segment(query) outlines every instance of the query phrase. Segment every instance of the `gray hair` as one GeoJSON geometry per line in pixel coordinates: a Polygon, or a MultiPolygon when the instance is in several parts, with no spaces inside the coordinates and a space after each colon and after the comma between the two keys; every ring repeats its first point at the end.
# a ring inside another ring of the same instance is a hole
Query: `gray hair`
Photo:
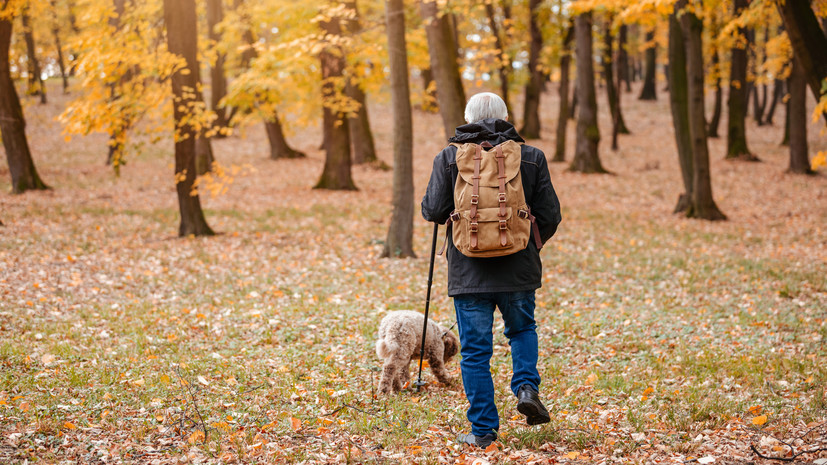
{"type": "Polygon", "coordinates": [[[466,106],[464,115],[466,123],[472,123],[486,119],[493,118],[506,120],[508,117],[508,113],[506,105],[502,98],[496,94],[488,92],[484,92],[473,95],[469,100],[466,106]]]}

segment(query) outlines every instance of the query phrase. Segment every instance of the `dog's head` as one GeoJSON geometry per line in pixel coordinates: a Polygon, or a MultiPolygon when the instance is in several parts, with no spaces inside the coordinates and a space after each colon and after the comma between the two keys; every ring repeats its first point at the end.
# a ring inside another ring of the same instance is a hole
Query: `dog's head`
{"type": "Polygon", "coordinates": [[[445,332],[442,338],[444,346],[444,362],[448,362],[451,358],[457,354],[459,350],[459,341],[457,337],[454,333],[449,330],[445,332]]]}

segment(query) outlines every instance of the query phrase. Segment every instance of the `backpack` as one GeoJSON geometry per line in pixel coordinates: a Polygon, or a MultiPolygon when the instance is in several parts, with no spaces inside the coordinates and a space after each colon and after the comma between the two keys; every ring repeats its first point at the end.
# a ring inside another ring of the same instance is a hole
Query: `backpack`
{"type": "Polygon", "coordinates": [[[457,148],[456,163],[459,172],[454,189],[454,211],[449,215],[448,226],[452,233],[453,243],[462,254],[471,257],[493,257],[509,255],[525,249],[532,233],[538,250],[543,246],[535,219],[526,203],[521,176],[521,144],[509,140],[496,146],[484,141],[481,145],[470,143],[451,143],[457,148]]]}

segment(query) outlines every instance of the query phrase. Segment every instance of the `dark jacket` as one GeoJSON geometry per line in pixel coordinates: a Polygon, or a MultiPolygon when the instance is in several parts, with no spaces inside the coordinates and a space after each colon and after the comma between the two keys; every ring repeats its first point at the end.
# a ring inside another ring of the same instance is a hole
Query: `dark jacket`
{"type": "MultiPolygon", "coordinates": [[[[448,269],[448,296],[471,293],[528,291],[541,287],[542,265],[535,243],[532,239],[524,250],[507,256],[484,258],[473,258],[465,256],[457,250],[449,236],[447,249],[448,269]]],[[[522,145],[521,175],[526,201],[538,224],[543,244],[554,235],[561,220],[560,205],[552,184],[544,152],[534,147],[522,145]]],[[[430,180],[421,205],[422,216],[428,221],[444,224],[454,209],[453,191],[458,175],[456,160],[457,148],[449,145],[436,156],[430,180]]],[[[498,119],[488,119],[458,127],[455,136],[448,141],[460,143],[489,141],[494,146],[507,140],[524,142],[511,123],[498,119]]]]}

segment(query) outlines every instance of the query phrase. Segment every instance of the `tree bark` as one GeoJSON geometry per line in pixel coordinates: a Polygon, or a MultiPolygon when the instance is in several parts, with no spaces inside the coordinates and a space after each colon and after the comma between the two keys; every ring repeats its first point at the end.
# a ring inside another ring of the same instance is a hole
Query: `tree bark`
{"type": "Polygon", "coordinates": [[[61,76],[64,94],[68,93],[68,75],[66,70],[62,44],[60,38],[60,30],[57,15],[57,9],[56,0],[51,0],[50,3],[53,15],[52,19],[53,23],[52,32],[55,43],[55,46],[57,54],[57,60],[61,76]]]}
{"type": "MultiPolygon", "coordinates": [[[[374,139],[371,131],[365,93],[352,74],[347,81],[345,92],[347,96],[359,104],[359,108],[355,116],[349,117],[349,128],[352,147],[353,162],[357,164],[377,162],[377,156],[374,143],[374,139]]],[[[361,31],[361,25],[356,0],[349,0],[344,4],[355,13],[348,23],[348,32],[353,35],[358,35],[361,31]]]]}
{"type": "Polygon", "coordinates": [[[3,0],[0,10],[0,132],[12,181],[12,193],[18,194],[30,190],[48,189],[48,187],[40,178],[35,167],[28,144],[25,132],[25,121],[21,105],[10,73],[9,53],[12,31],[12,18],[4,19],[8,5],[8,0],[3,0]]]}
{"type": "Polygon", "coordinates": [[[420,4],[422,17],[425,23],[431,67],[436,84],[439,109],[443,122],[446,138],[453,136],[456,127],[464,124],[464,118],[465,96],[458,64],[457,49],[448,17],[444,14],[440,16],[436,0],[421,0],[420,4]]]}
{"type": "Polygon", "coordinates": [[[575,19],[575,27],[577,67],[577,93],[579,97],[581,107],[578,113],[576,136],[576,146],[574,158],[570,167],[571,171],[587,173],[603,173],[607,172],[602,166],[598,153],[598,144],[600,140],[600,134],[597,122],[597,105],[596,101],[593,62],[592,32],[592,16],[591,12],[579,14],[575,19]]]}
{"type": "Polygon", "coordinates": [[[176,186],[181,217],[178,236],[198,236],[215,234],[206,222],[198,194],[193,195],[193,189],[196,178],[196,143],[197,131],[188,121],[192,107],[199,99],[192,90],[199,87],[199,68],[197,60],[197,46],[196,13],[194,0],[163,0],[164,15],[167,31],[167,43],[169,52],[183,57],[186,62],[186,72],[182,69],[173,74],[171,81],[173,93],[176,103],[173,107],[176,127],[175,142],[175,160],[176,186]]]}
{"type": "Polygon", "coordinates": [[[307,155],[290,147],[287,142],[283,130],[278,114],[274,111],[271,119],[264,121],[265,128],[270,146],[270,159],[276,160],[280,159],[299,158],[303,158],[307,155]]]}
{"type": "Polygon", "coordinates": [[[523,125],[519,132],[525,139],[540,139],[541,125],[539,115],[540,98],[542,89],[542,74],[539,68],[539,60],[542,47],[542,36],[536,16],[537,12],[542,0],[529,0],[529,21],[530,39],[528,68],[529,78],[525,88],[525,96],[523,120],[523,125]]]}
{"type": "Polygon", "coordinates": [[[603,65],[606,82],[607,98],[609,105],[612,118],[612,150],[618,150],[618,134],[629,134],[630,132],[626,126],[621,112],[620,103],[619,81],[615,81],[614,56],[613,43],[614,39],[611,33],[611,26],[612,20],[610,16],[606,21],[604,37],[604,46],[603,65]]]}
{"type": "Polygon", "coordinates": [[[645,68],[644,83],[638,100],[657,100],[656,85],[656,47],[653,42],[654,40],[654,30],[646,32],[645,41],[652,43],[645,51],[645,68]]]}
{"type": "Polygon", "coordinates": [[[813,171],[810,166],[808,152],[807,129],[806,90],[806,77],[803,69],[798,60],[794,58],[790,78],[789,121],[789,137],[790,159],[788,172],[799,174],[812,174],[813,171]]]}
{"type": "Polygon", "coordinates": [[[820,27],[810,2],[803,1],[794,1],[776,2],[795,55],[805,74],[807,83],[817,102],[825,92],[822,82],[827,78],[827,37],[820,27]]]}
{"type": "Polygon", "coordinates": [[[772,125],[773,125],[773,120],[778,101],[782,98],[783,94],[784,81],[780,79],[775,79],[773,88],[772,97],[769,108],[767,112],[766,123],[772,125]]]}
{"type": "Polygon", "coordinates": [[[669,17],[669,42],[668,46],[669,68],[667,75],[670,85],[670,105],[681,173],[684,186],[684,193],[680,194],[673,213],[685,213],[690,207],[694,185],[693,177],[694,177],[692,140],[689,128],[688,86],[687,78],[685,41],[675,11],[669,17]]]}
{"type": "Polygon", "coordinates": [[[500,84],[500,90],[501,96],[506,105],[507,110],[509,115],[512,115],[511,106],[509,96],[509,76],[512,71],[511,61],[505,51],[503,41],[496,18],[494,6],[492,3],[486,3],[486,11],[491,32],[495,39],[495,45],[498,51],[498,69],[500,84]]]}
{"type": "Polygon", "coordinates": [[[39,62],[36,55],[36,49],[34,37],[30,19],[28,12],[28,7],[25,7],[21,17],[28,58],[29,87],[28,91],[29,95],[39,95],[41,104],[46,104],[47,102],[45,87],[39,62]]]}
{"type": "MultiPolygon", "coordinates": [[[[731,63],[728,105],[727,159],[740,159],[750,161],[758,160],[749,150],[747,146],[746,133],[747,93],[748,89],[747,76],[747,49],[736,46],[731,49],[731,63]]],[[[748,0],[734,0],[734,14],[736,18],[747,5],[748,0]]],[[[746,36],[745,28],[739,28],[739,34],[746,36]]]]}
{"type": "MultiPolygon", "coordinates": [[[[219,128],[218,136],[226,135],[226,129],[228,126],[228,121],[226,115],[226,110],[219,102],[225,97],[227,92],[227,82],[224,67],[225,57],[223,53],[219,51],[216,54],[216,61],[210,69],[210,78],[211,84],[210,103],[211,108],[216,115],[216,119],[213,124],[215,128],[219,128]]],[[[206,16],[208,28],[208,37],[213,46],[220,42],[222,37],[217,28],[218,24],[223,20],[223,11],[222,0],[207,0],[206,5],[206,16]]]]}
{"type": "Polygon", "coordinates": [[[568,118],[574,120],[576,117],[578,102],[578,86],[576,74],[575,79],[571,104],[570,103],[568,118]]]}
{"type": "Polygon", "coordinates": [[[720,60],[717,46],[713,53],[712,60],[712,66],[716,73],[714,105],[712,118],[708,125],[708,137],[715,138],[719,137],[718,131],[720,124],[722,109],[722,90],[719,66],[720,60]]]}
{"type": "Polygon", "coordinates": [[[631,91],[629,76],[629,60],[628,51],[626,50],[628,33],[628,26],[624,24],[620,26],[618,33],[617,74],[617,88],[619,93],[624,81],[626,85],[626,92],[631,91]]]}
{"type": "Polygon", "coordinates": [[[567,28],[562,47],[561,53],[560,66],[561,80],[559,86],[559,110],[556,130],[555,153],[552,162],[561,162],[565,161],[567,126],[569,114],[569,89],[571,54],[571,44],[574,34],[574,26],[570,24],[567,28]]]}
{"type": "Polygon", "coordinates": [[[387,236],[381,257],[415,257],[413,249],[413,219],[414,209],[413,194],[414,190],[413,179],[413,143],[412,122],[405,31],[404,4],[403,0],[386,0],[386,28],[388,41],[393,119],[394,154],[393,203],[393,210],[387,236]]]}
{"type": "MultiPolygon", "coordinates": [[[[703,22],[692,12],[685,12],[680,16],[681,28],[685,43],[687,62],[688,108],[690,137],[692,141],[693,163],[693,178],[692,201],[687,213],[688,217],[710,220],[723,220],[727,217],[719,210],[713,199],[712,192],[706,129],[704,102],[704,75],[702,41],[703,22]]],[[[686,5],[686,0],[679,0],[675,7],[686,5]]]]}
{"type": "MultiPolygon", "coordinates": [[[[338,91],[334,82],[343,78],[346,65],[343,52],[339,46],[329,42],[320,53],[321,68],[323,81],[323,117],[324,147],[326,154],[323,172],[315,188],[339,190],[356,190],[351,174],[351,146],[348,119],[346,115],[337,108],[332,108],[330,100],[338,91]]],[[[341,18],[334,17],[319,23],[326,36],[335,38],[341,36],[341,18]]]]}

